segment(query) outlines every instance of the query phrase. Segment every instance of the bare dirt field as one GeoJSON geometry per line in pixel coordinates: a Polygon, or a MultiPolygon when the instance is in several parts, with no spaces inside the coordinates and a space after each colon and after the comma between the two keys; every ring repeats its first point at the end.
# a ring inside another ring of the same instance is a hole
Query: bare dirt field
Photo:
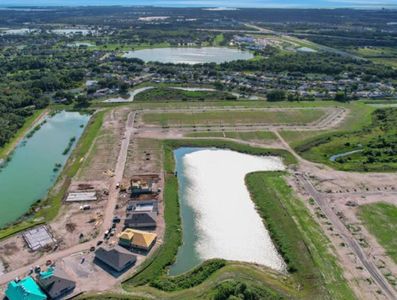
{"type": "Polygon", "coordinates": [[[80,210],[80,204],[77,203],[73,204],[65,204],[68,206],[64,213],[50,226],[56,234],[57,241],[60,249],[66,249],[83,242],[93,239],[98,235],[103,219],[104,202],[101,203],[90,203],[91,209],[87,210],[80,210]]]}
{"type": "Polygon", "coordinates": [[[350,172],[344,172],[328,169],[319,170],[317,167],[316,170],[312,168],[308,170],[310,174],[310,179],[318,191],[330,193],[363,193],[372,192],[376,193],[385,191],[387,192],[391,192],[395,191],[397,197],[397,190],[396,186],[397,178],[397,174],[381,173],[372,173],[366,174],[350,172]]]}
{"type": "MultiPolygon", "coordinates": [[[[345,243],[344,239],[339,232],[338,233],[316,203],[310,200],[310,197],[300,185],[295,177],[290,176],[288,179],[289,184],[295,191],[300,198],[304,200],[306,207],[310,210],[312,215],[320,225],[333,246],[330,251],[336,254],[340,264],[343,265],[344,275],[346,279],[350,282],[350,285],[359,299],[388,299],[384,294],[379,293],[379,289],[375,282],[372,280],[371,276],[354,253],[352,251],[345,243]]],[[[332,199],[330,194],[329,200],[333,209],[337,212],[338,208],[335,209],[335,200],[332,199]]],[[[345,208],[345,201],[343,201],[342,207],[345,208]]]]}
{"type": "Polygon", "coordinates": [[[124,132],[125,124],[128,116],[129,110],[128,108],[115,108],[106,113],[102,127],[91,148],[83,164],[76,177],[77,180],[86,180],[93,181],[97,180],[108,181],[113,174],[120,147],[124,132]]]}
{"type": "Polygon", "coordinates": [[[130,178],[135,175],[140,174],[159,174],[162,169],[162,144],[161,140],[156,139],[140,138],[135,138],[130,144],[128,149],[128,153],[127,160],[124,172],[124,178],[130,178]]]}
{"type": "Polygon", "coordinates": [[[53,247],[44,249],[34,252],[32,252],[28,247],[21,234],[18,234],[0,242],[0,258],[3,262],[6,272],[16,269],[24,265],[32,264],[39,258],[48,253],[52,252],[53,247]]]}

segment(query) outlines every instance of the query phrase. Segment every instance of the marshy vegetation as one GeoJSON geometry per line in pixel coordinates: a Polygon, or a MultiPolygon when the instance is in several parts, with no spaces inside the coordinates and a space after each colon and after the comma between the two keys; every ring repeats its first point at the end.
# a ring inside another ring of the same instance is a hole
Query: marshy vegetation
{"type": "Polygon", "coordinates": [[[65,155],[67,155],[70,151],[73,146],[74,142],[76,141],[76,137],[72,137],[72,139],[71,137],[67,146],[63,152],[62,154],[65,155]]]}
{"type": "Polygon", "coordinates": [[[26,134],[26,138],[28,139],[32,137],[33,137],[33,136],[36,132],[40,130],[43,125],[46,124],[47,120],[43,120],[42,122],[37,125],[31,130],[26,134]]]}
{"type": "Polygon", "coordinates": [[[296,150],[304,156],[326,164],[330,164],[339,169],[349,171],[395,171],[397,168],[397,108],[389,108],[387,109],[378,109],[373,112],[371,116],[371,124],[365,126],[355,131],[339,133],[322,137],[315,139],[310,143],[296,147],[296,150]],[[333,160],[329,159],[340,153],[348,154],[337,157],[333,160]]]}

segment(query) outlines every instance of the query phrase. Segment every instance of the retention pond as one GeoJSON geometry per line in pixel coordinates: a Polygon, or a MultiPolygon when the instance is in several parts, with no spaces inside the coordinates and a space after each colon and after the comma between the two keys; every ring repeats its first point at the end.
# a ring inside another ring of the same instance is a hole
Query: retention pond
{"type": "Polygon", "coordinates": [[[146,62],[153,61],[164,63],[170,63],[179,64],[183,63],[188,64],[217,63],[221,63],[237,60],[245,60],[253,58],[253,54],[248,51],[245,51],[237,49],[222,47],[205,47],[201,48],[185,47],[181,47],[179,48],[159,48],[130,51],[124,54],[124,57],[131,58],[137,58],[146,62]]]}
{"type": "Polygon", "coordinates": [[[26,213],[34,202],[45,197],[51,187],[54,183],[87,124],[89,120],[90,116],[86,114],[81,114],[77,112],[70,112],[62,111],[52,116],[48,116],[36,130],[32,130],[18,145],[8,161],[0,169],[0,228],[15,221],[26,213]]]}
{"type": "Polygon", "coordinates": [[[183,243],[178,252],[176,262],[170,268],[170,275],[178,275],[191,269],[208,259],[217,258],[261,264],[282,272],[286,267],[284,261],[277,251],[261,218],[255,208],[245,184],[245,177],[249,172],[283,170],[284,166],[280,158],[274,157],[263,157],[244,154],[235,151],[207,148],[178,148],[174,153],[176,164],[176,171],[178,175],[180,209],[183,233],[183,243]]]}

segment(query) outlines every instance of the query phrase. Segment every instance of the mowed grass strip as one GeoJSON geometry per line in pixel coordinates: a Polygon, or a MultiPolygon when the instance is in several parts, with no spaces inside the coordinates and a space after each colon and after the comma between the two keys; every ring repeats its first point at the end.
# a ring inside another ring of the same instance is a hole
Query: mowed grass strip
{"type": "Polygon", "coordinates": [[[354,295],[343,276],[343,272],[332,253],[332,246],[318,224],[312,217],[302,201],[295,197],[292,190],[285,181],[283,172],[257,172],[246,175],[246,183],[252,198],[276,246],[287,264],[291,274],[301,285],[301,292],[304,299],[355,299],[354,295]]]}
{"type": "Polygon", "coordinates": [[[190,137],[194,137],[201,138],[208,137],[225,138],[229,138],[241,140],[246,141],[266,141],[270,142],[278,140],[277,139],[277,138],[274,133],[273,133],[269,131],[263,131],[241,132],[237,132],[239,131],[232,132],[228,131],[222,132],[210,132],[207,131],[203,132],[197,132],[191,133],[186,136],[190,137]]]}
{"type": "Polygon", "coordinates": [[[86,299],[96,299],[119,300],[124,299],[128,300],[145,299],[173,299],[177,300],[184,299],[206,299],[210,300],[217,299],[238,299],[234,297],[225,297],[215,298],[223,288],[223,284],[233,282],[237,282],[245,284],[254,290],[256,295],[248,298],[237,298],[240,299],[266,299],[270,300],[293,299],[299,299],[299,292],[294,282],[287,276],[276,272],[271,269],[245,263],[233,262],[227,262],[225,266],[208,277],[205,281],[200,284],[190,288],[170,292],[157,289],[148,285],[142,286],[128,287],[126,292],[118,293],[83,294],[75,299],[79,300],[86,299]]]}
{"type": "Polygon", "coordinates": [[[338,134],[360,130],[364,127],[370,125],[372,121],[371,114],[376,108],[361,102],[356,103],[344,104],[344,107],[350,110],[350,112],[346,118],[341,122],[337,128],[331,130],[321,131],[282,131],[280,132],[284,139],[294,148],[301,153],[307,151],[316,145],[322,143],[328,139],[331,136],[338,134]]]}
{"type": "Polygon", "coordinates": [[[380,245],[383,246],[389,256],[397,263],[397,234],[396,236],[397,228],[397,206],[391,204],[383,203],[377,203],[373,204],[369,204],[365,205],[359,207],[358,214],[359,217],[371,234],[375,236],[380,245]]]}
{"type": "Polygon", "coordinates": [[[217,111],[180,113],[178,112],[156,113],[147,113],[142,115],[142,119],[144,123],[152,125],[169,126],[207,125],[227,125],[250,124],[259,124],[270,125],[275,124],[304,125],[315,121],[322,117],[325,113],[325,110],[313,109],[298,109],[294,110],[266,111],[217,111]]]}
{"type": "Polygon", "coordinates": [[[148,101],[160,102],[169,101],[207,101],[230,100],[236,100],[236,97],[227,92],[217,91],[206,91],[202,90],[198,91],[188,90],[183,90],[170,87],[157,87],[152,89],[142,92],[136,95],[133,102],[148,101]]]}

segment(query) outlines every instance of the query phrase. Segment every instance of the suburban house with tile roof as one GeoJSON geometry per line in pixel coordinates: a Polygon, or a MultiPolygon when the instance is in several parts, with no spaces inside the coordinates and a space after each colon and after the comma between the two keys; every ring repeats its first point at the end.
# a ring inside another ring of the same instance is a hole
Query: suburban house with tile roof
{"type": "Polygon", "coordinates": [[[149,251],[153,246],[157,238],[157,235],[153,233],[138,230],[129,228],[126,228],[119,236],[119,244],[122,246],[129,248],[131,247],[134,248],[141,250],[149,251]]]}

